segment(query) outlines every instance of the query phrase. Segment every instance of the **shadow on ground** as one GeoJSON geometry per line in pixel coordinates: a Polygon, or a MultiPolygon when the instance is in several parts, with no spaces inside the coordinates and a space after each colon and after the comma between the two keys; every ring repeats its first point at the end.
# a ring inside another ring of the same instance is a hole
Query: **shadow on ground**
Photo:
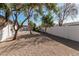
{"type": "Polygon", "coordinates": [[[10,43],[8,42],[3,42],[5,43],[9,45],[7,45],[6,45],[2,47],[0,47],[0,50],[2,49],[2,51],[0,51],[0,54],[1,55],[2,55],[7,52],[8,53],[12,51],[13,50],[17,50],[26,46],[28,46],[26,48],[30,47],[31,45],[34,46],[38,45],[39,43],[43,43],[47,41],[50,41],[50,39],[45,37],[44,38],[42,34],[31,34],[33,35],[26,34],[28,35],[23,35],[17,36],[17,40],[11,41],[12,43],[9,44],[7,43],[10,43]],[[41,37],[42,37],[42,38],[41,39],[41,37]],[[33,38],[33,39],[32,40],[32,38],[33,38]],[[24,40],[21,40],[22,39],[24,40]],[[27,39],[28,39],[28,40],[27,41],[27,39]]]}
{"type": "Polygon", "coordinates": [[[20,35],[20,36],[17,36],[17,40],[11,41],[10,45],[9,42],[4,42],[5,44],[4,46],[0,47],[0,55],[6,54],[5,53],[10,53],[12,50],[17,50],[23,48],[24,47],[28,48],[28,47],[31,47],[31,46],[36,46],[36,45],[39,45],[40,42],[42,44],[42,43],[48,42],[48,41],[53,41],[54,44],[54,41],[60,42],[60,43],[65,45],[73,49],[78,50],[79,51],[79,42],[76,42],[77,41],[69,40],[69,39],[61,38],[62,37],[55,36],[47,33],[33,34],[32,35],[27,34],[27,35],[20,35]],[[7,44],[7,45],[6,45],[7,44]]]}
{"type": "Polygon", "coordinates": [[[51,34],[46,33],[42,32],[44,33],[41,32],[41,34],[46,36],[52,39],[65,45],[72,48],[73,49],[78,50],[79,52],[79,42],[68,39],[56,36],[51,34]]]}

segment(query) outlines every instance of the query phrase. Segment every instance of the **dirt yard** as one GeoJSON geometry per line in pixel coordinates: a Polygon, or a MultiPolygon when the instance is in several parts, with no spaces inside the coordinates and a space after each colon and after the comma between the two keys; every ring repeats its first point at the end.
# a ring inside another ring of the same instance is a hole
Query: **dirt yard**
{"type": "Polygon", "coordinates": [[[28,32],[19,32],[17,38],[18,39],[13,41],[0,43],[0,55],[4,55],[8,56],[6,55],[11,56],[62,56],[60,55],[64,56],[67,55],[68,56],[75,55],[79,55],[79,51],[70,47],[68,47],[68,46],[56,41],[55,40],[48,37],[42,34],[34,32],[33,32],[32,36],[31,34],[30,36],[28,32]]]}

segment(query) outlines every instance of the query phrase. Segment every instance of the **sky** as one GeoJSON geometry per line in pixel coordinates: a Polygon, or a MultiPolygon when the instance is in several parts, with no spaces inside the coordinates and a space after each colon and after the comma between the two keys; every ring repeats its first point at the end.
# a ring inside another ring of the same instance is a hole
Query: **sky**
{"type": "MultiPolygon", "coordinates": [[[[18,18],[18,22],[21,23],[22,23],[22,21],[28,16],[25,16],[23,12],[19,14],[18,18]]],[[[32,22],[36,23],[37,26],[41,25],[41,22],[40,17],[38,17],[36,22],[33,17],[33,15],[30,19],[30,21],[34,21],[32,22]]],[[[24,25],[28,25],[28,21],[26,20],[24,23],[24,25]]],[[[13,20],[12,16],[10,16],[10,20],[13,20]]]]}
{"type": "MultiPolygon", "coordinates": [[[[78,8],[78,12],[77,16],[73,18],[73,19],[69,17],[66,19],[65,19],[63,23],[68,23],[75,22],[79,22],[79,4],[77,2],[76,4],[78,8]]],[[[64,4],[62,3],[58,3],[58,6],[62,6],[64,4]]],[[[58,20],[54,20],[55,23],[58,24],[58,20]]]]}
{"type": "MultiPolygon", "coordinates": [[[[77,16],[77,17],[72,20],[71,18],[67,18],[64,22],[64,23],[75,22],[79,22],[79,12],[77,16]]],[[[35,22],[37,26],[41,25],[41,20],[39,16],[37,19],[37,21],[33,21],[35,20],[32,18],[29,19],[34,22],[34,24],[35,22]]],[[[25,19],[25,16],[22,12],[18,17],[18,21],[21,22],[25,19]]],[[[58,24],[58,20],[54,19],[54,23],[58,24]]],[[[4,15],[4,11],[2,14],[2,11],[0,11],[0,15],[4,15]]],[[[64,4],[60,3],[57,5],[61,6],[64,4]]],[[[23,24],[26,25],[28,24],[27,21],[23,24]]],[[[12,20],[12,16],[10,16],[11,21],[12,20]]],[[[77,5],[79,5],[78,3],[77,5]]],[[[79,9],[79,8],[78,7],[78,9],[79,9]]],[[[45,13],[46,13],[46,12],[45,11],[45,13]]],[[[26,15],[26,17],[27,17],[27,16],[26,15]]]]}

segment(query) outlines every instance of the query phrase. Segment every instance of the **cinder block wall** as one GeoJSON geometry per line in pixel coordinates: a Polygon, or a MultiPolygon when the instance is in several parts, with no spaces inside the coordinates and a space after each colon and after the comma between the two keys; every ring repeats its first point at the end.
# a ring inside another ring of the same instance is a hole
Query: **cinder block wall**
{"type": "Polygon", "coordinates": [[[79,26],[64,26],[58,27],[60,26],[54,26],[56,27],[52,27],[47,29],[47,33],[53,34],[54,35],[62,37],[76,41],[79,41],[79,26]]]}

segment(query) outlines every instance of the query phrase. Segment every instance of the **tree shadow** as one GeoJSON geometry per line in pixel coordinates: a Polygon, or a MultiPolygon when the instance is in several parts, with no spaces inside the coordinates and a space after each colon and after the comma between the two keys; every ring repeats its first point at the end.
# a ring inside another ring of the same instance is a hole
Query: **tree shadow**
{"type": "Polygon", "coordinates": [[[42,35],[39,34],[26,34],[18,36],[17,35],[17,40],[22,39],[20,38],[28,39],[26,38],[38,37],[42,35]]]}
{"type": "Polygon", "coordinates": [[[63,44],[71,48],[79,51],[79,42],[68,39],[57,36],[47,33],[43,32],[40,32],[40,34],[44,35],[52,39],[53,40],[54,40],[63,44]]]}
{"type": "MultiPolygon", "coordinates": [[[[2,49],[2,51],[0,51],[0,55],[1,55],[7,52],[7,53],[10,53],[12,50],[17,50],[21,48],[26,47],[27,48],[30,47],[32,45],[33,46],[39,45],[41,43],[47,42],[50,41],[52,39],[46,38],[46,37],[43,37],[43,35],[42,34],[32,34],[32,35],[27,34],[27,35],[20,35],[20,36],[17,36],[17,40],[13,41],[11,44],[8,45],[5,45],[6,46],[0,47],[0,49],[2,49]],[[30,39],[30,38],[33,38],[33,39],[30,39]],[[23,39],[22,41],[21,39],[23,39]],[[28,40],[27,39],[28,38],[28,40]],[[33,37],[34,37],[34,38],[33,37]],[[42,37],[42,38],[41,37],[42,37]]],[[[7,43],[6,43],[7,44],[7,43]]]]}

